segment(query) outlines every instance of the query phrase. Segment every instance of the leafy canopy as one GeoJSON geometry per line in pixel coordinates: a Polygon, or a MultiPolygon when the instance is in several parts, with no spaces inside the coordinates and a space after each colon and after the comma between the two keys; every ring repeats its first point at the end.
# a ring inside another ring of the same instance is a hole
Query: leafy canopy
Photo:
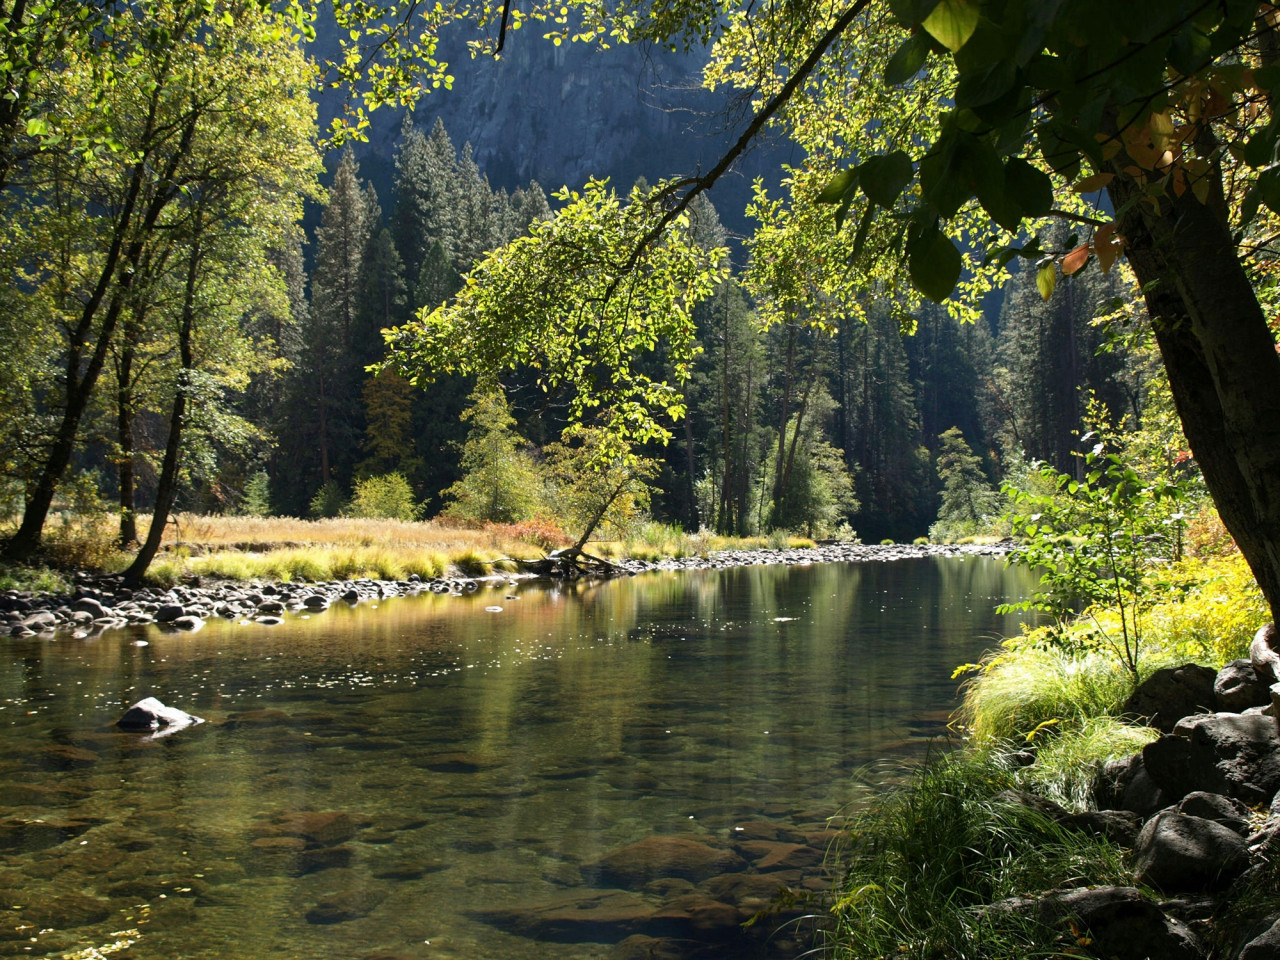
{"type": "Polygon", "coordinates": [[[697,349],[692,310],[725,277],[724,250],[705,251],[690,237],[687,216],[678,218],[661,242],[646,247],[641,243],[661,214],[652,201],[661,188],[634,189],[625,203],[605,182],[592,180],[581,193],[565,190],[556,195],[565,205],[552,219],[531,224],[531,233],[483,256],[454,300],[387,334],[390,359],[418,384],[427,383],[440,373],[462,373],[491,378],[504,371],[533,370],[540,388],[550,394],[567,394],[569,424],[602,428],[605,439],[594,446],[600,465],[632,457],[632,446],[670,438],[663,420],[684,414],[684,400],[676,385],[650,375],[643,358],[661,348],[677,383],[686,380],[697,349]]]}

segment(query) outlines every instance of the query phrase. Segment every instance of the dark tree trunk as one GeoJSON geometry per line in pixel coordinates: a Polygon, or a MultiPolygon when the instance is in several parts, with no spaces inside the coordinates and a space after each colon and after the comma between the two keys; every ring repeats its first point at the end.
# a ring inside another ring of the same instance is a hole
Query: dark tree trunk
{"type": "Polygon", "coordinates": [[[135,490],[132,377],[134,354],[132,338],[127,331],[120,353],[117,375],[117,431],[119,447],[118,475],[120,520],[120,545],[122,549],[130,549],[137,541],[135,490]]]}
{"type": "Polygon", "coordinates": [[[146,539],[124,576],[126,582],[135,585],[140,584],[146,572],[159,550],[176,495],[178,480],[178,464],[183,428],[187,410],[191,371],[193,367],[192,337],[194,322],[196,289],[202,257],[198,238],[192,245],[188,263],[179,333],[180,367],[170,419],[169,432],[157,486],[155,503],[151,522],[146,539]]]}
{"type": "MultiPolygon", "coordinates": [[[[1184,431],[1223,522],[1239,546],[1276,618],[1280,611],[1280,356],[1221,210],[1215,203],[1200,203],[1189,189],[1181,198],[1162,201],[1159,215],[1143,202],[1132,203],[1121,221],[1128,259],[1142,288],[1184,431]]],[[[1122,174],[1109,187],[1116,209],[1123,209],[1140,187],[1122,174]]]]}

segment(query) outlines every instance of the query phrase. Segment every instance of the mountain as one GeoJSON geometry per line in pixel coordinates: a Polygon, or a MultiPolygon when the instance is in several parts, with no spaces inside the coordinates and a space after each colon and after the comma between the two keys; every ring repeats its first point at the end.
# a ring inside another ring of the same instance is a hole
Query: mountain
{"type": "MultiPolygon", "coordinates": [[[[665,177],[696,174],[712,167],[738,136],[747,118],[736,115],[730,94],[705,92],[698,83],[706,51],[678,54],[626,45],[603,51],[587,45],[566,43],[557,48],[528,29],[510,34],[501,60],[472,60],[465,51],[449,59],[454,89],[431,92],[416,107],[417,123],[428,132],[438,115],[455,144],[471,143],[474,158],[493,186],[510,189],[536,179],[549,193],[563,185],[578,188],[591,176],[608,177],[621,192],[642,176],[652,183],[665,177]]],[[[751,229],[743,214],[755,176],[774,186],[780,178],[780,165],[792,158],[791,145],[780,139],[751,152],[709,193],[729,231],[740,235],[751,229]]],[[[402,113],[389,109],[375,112],[368,142],[355,147],[362,174],[376,185],[387,209],[402,113]]],[[[320,105],[322,125],[337,112],[340,104],[331,93],[320,105]]],[[[319,51],[337,47],[332,35],[319,30],[319,51]]]]}

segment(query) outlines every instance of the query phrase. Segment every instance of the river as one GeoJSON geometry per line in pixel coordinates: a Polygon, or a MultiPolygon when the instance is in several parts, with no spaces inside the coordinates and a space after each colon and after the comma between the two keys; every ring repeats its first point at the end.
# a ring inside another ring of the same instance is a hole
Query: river
{"type": "Polygon", "coordinates": [[[655,573],[607,582],[550,587],[499,582],[467,597],[427,595],[291,617],[278,628],[215,621],[193,635],[140,627],[83,639],[5,639],[0,701],[0,956],[113,956],[138,960],[303,958],[375,960],[793,956],[809,945],[806,923],[838,867],[839,819],[873,792],[897,781],[946,735],[958,688],[951,671],[1017,629],[1017,617],[995,615],[996,604],[1030,590],[1030,575],[989,558],[910,560],[655,573]],[[127,705],[149,695],[208,721],[156,740],[112,727],[127,705]],[[740,926],[781,887],[789,891],[768,923],[740,926]]]}

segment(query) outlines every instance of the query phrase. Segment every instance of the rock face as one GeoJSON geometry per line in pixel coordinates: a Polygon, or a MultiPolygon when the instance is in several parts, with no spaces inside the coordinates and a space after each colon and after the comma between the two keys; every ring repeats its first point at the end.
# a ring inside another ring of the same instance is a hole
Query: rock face
{"type": "Polygon", "coordinates": [[[1269,684],[1260,677],[1252,662],[1248,659],[1239,659],[1228,664],[1218,673],[1214,683],[1214,690],[1217,711],[1239,713],[1256,706],[1266,706],[1270,701],[1269,684]]]}
{"type": "Polygon", "coordinates": [[[1269,685],[1280,681],[1280,636],[1274,623],[1269,623],[1258,630],[1251,644],[1250,651],[1250,660],[1258,676],[1269,685]]]}
{"type": "Polygon", "coordinates": [[[124,730],[134,732],[154,732],[162,730],[172,732],[185,727],[204,722],[201,718],[188,714],[181,710],[167,706],[155,697],[147,697],[131,706],[116,722],[116,726],[124,730]]]}

